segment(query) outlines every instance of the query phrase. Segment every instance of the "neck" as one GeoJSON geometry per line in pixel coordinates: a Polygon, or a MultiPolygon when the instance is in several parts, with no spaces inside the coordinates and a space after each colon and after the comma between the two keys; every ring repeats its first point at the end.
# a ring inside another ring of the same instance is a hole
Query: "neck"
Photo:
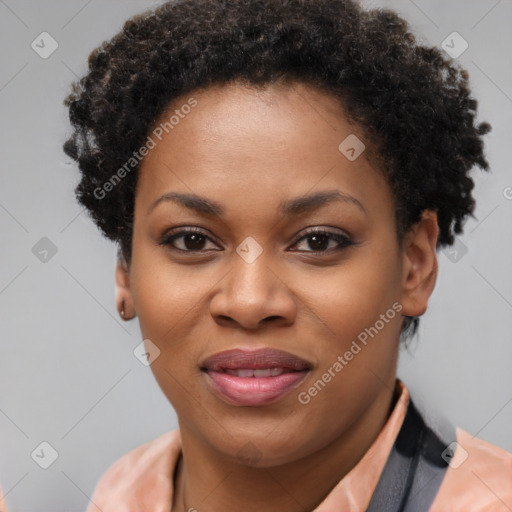
{"type": "Polygon", "coordinates": [[[265,510],[269,512],[294,512],[315,509],[337,484],[361,459],[380,433],[394,405],[394,386],[382,388],[376,400],[352,426],[331,443],[309,456],[278,466],[257,468],[243,465],[238,461],[223,457],[202,442],[189,430],[180,426],[182,441],[182,454],[176,472],[172,512],[227,512],[243,510],[248,512],[265,510]]]}

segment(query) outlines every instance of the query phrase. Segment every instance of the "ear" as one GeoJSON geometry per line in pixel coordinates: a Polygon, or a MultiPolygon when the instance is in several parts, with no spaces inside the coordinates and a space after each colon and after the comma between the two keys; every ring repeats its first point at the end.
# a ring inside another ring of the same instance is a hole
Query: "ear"
{"type": "Polygon", "coordinates": [[[118,253],[115,275],[116,295],[116,307],[120,315],[123,320],[131,320],[136,314],[134,307],[130,284],[130,271],[129,266],[121,254],[118,253]]]}
{"type": "Polygon", "coordinates": [[[403,308],[402,315],[409,316],[420,316],[424,314],[427,308],[429,298],[433,291],[437,279],[438,267],[436,248],[439,230],[436,213],[429,210],[424,212],[421,218],[405,236],[403,246],[403,260],[402,293],[401,303],[403,308]]]}

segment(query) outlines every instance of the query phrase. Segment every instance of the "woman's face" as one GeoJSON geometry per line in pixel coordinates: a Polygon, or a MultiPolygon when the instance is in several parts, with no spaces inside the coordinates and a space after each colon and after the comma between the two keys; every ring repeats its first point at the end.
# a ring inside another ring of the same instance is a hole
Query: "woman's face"
{"type": "Polygon", "coordinates": [[[322,449],[349,429],[393,387],[404,296],[404,259],[396,237],[394,207],[391,191],[381,173],[370,165],[355,134],[364,143],[363,134],[345,120],[342,110],[331,96],[305,85],[268,87],[264,91],[233,84],[192,93],[176,102],[160,121],[173,121],[151,135],[156,144],[142,162],[136,196],[132,259],[129,268],[130,292],[144,338],[155,344],[161,352],[150,366],[160,386],[176,410],[183,434],[194,437],[226,457],[248,455],[249,464],[268,466],[289,462],[322,449]],[[239,348],[238,358],[228,353],[216,360],[211,356],[239,348]],[[264,353],[254,354],[255,350],[269,348],[290,354],[264,353]]]}

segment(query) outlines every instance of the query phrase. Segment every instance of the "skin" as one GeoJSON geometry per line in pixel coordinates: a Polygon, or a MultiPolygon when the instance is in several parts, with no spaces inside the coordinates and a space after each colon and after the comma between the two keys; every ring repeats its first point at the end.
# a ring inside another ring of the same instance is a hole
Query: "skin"
{"type": "Polygon", "coordinates": [[[118,308],[123,302],[127,317],[137,314],[144,339],[151,339],[162,351],[151,367],[156,379],[177,413],[184,451],[176,475],[172,512],[183,512],[193,507],[199,511],[285,511],[313,510],[364,455],[383,427],[393,405],[399,338],[403,315],[422,316],[435,284],[437,271],[436,248],[438,229],[435,213],[427,211],[400,243],[396,234],[393,195],[382,172],[362,155],[351,163],[337,148],[350,133],[364,140],[361,129],[349,123],[335,98],[310,86],[297,84],[274,84],[263,89],[236,84],[210,87],[179,99],[169,106],[170,113],[193,96],[199,104],[155,146],[142,162],[136,194],[132,258],[128,264],[120,260],[116,270],[118,308]],[[313,368],[302,385],[272,405],[239,407],[226,403],[211,390],[199,364],[214,353],[237,347],[275,347],[309,361],[313,368]],[[403,308],[307,405],[298,402],[298,392],[308,390],[366,328],[370,327],[397,301],[403,308]],[[308,194],[335,189],[360,201],[334,201],[315,210],[285,218],[278,210],[280,202],[308,194]],[[225,211],[221,216],[198,213],[169,200],[152,207],[156,200],[168,192],[193,193],[219,203],[225,211]],[[195,246],[188,235],[164,246],[159,244],[164,235],[181,226],[198,227],[206,237],[195,246]],[[349,237],[355,244],[342,248],[334,238],[321,238],[320,250],[305,228],[320,228],[349,237]],[[250,265],[235,250],[249,236],[256,240],[264,252],[250,265]],[[250,461],[240,455],[252,451],[255,455],[250,461]],[[203,251],[195,254],[180,252],[191,248],[203,251]]]}

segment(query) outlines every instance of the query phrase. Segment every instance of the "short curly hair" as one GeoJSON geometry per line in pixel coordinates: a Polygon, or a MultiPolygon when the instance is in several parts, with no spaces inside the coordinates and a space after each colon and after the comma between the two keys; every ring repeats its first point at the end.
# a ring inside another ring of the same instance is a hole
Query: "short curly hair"
{"type": "MultiPolygon", "coordinates": [[[[117,243],[122,256],[130,262],[138,165],[130,172],[123,173],[123,179],[109,187],[108,198],[98,192],[144,143],[151,129],[173,100],[198,89],[238,81],[258,87],[284,80],[306,83],[328,92],[340,100],[347,118],[359,126],[378,157],[395,199],[397,232],[400,239],[418,221],[425,210],[437,211],[439,227],[438,247],[451,245],[476,205],[471,191],[475,185],[468,172],[475,166],[488,170],[482,137],[491,129],[488,123],[476,124],[477,101],[471,97],[467,73],[437,48],[419,44],[405,21],[394,12],[384,9],[366,10],[352,0],[180,0],[169,2],[126,21],[120,33],[90,53],[88,73],[73,85],[71,94],[65,99],[74,132],[64,145],[64,152],[77,161],[81,172],[81,180],[75,190],[78,201],[86,208],[105,236],[117,243]]],[[[405,318],[404,330],[416,331],[418,319],[405,318]]]]}

